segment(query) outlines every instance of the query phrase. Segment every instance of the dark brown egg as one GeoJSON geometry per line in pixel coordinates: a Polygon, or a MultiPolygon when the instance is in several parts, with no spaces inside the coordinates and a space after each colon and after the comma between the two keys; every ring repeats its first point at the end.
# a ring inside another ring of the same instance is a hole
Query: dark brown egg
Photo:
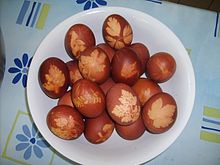
{"type": "Polygon", "coordinates": [[[143,135],[145,131],[145,127],[142,119],[141,116],[136,120],[138,121],[136,121],[130,125],[125,126],[117,124],[115,124],[115,126],[116,130],[120,137],[121,137],[126,140],[133,140],[137,139],[143,135]]]}
{"type": "Polygon", "coordinates": [[[91,47],[82,52],[81,54],[78,65],[81,74],[84,78],[100,84],[105,82],[108,78],[110,73],[110,62],[108,57],[104,51],[100,48],[98,47],[91,47]]]}
{"type": "Polygon", "coordinates": [[[105,111],[101,115],[96,118],[86,119],[85,122],[85,128],[84,135],[87,140],[91,143],[95,144],[99,144],[105,142],[111,136],[114,129],[114,123],[111,119],[107,114],[105,111]]]}
{"type": "Polygon", "coordinates": [[[113,78],[110,78],[102,84],[101,83],[100,87],[103,91],[106,95],[108,91],[114,84],[115,86],[115,82],[111,79],[113,78]]]}
{"type": "Polygon", "coordinates": [[[176,69],[176,64],[175,59],[168,53],[164,52],[160,52],[151,56],[147,63],[146,64],[146,74],[148,77],[156,82],[161,83],[166,81],[170,79],[173,75],[176,69]]]}
{"type": "Polygon", "coordinates": [[[72,94],[71,94],[73,102],[78,111],[86,117],[91,118],[99,116],[105,109],[105,97],[103,92],[99,86],[95,83],[89,80],[84,79],[80,79],[75,83],[74,84],[72,88],[72,94]]]}
{"type": "Polygon", "coordinates": [[[146,129],[152,133],[156,133],[156,134],[165,132],[170,129],[173,125],[176,119],[177,115],[177,105],[174,99],[170,94],[161,92],[153,96],[148,100],[144,106],[142,113],[142,116],[146,129]]]}
{"type": "Polygon", "coordinates": [[[72,61],[68,61],[66,64],[68,68],[69,72],[70,82],[71,87],[73,84],[74,83],[78,80],[83,78],[79,70],[78,65],[78,61],[76,60],[70,60],[72,61]]]}
{"type": "Polygon", "coordinates": [[[135,93],[130,86],[127,85],[122,83],[116,83],[108,92],[106,98],[106,102],[107,110],[112,119],[117,123],[121,125],[129,125],[133,123],[139,118],[140,114],[140,104],[138,98],[135,93]]]}
{"type": "Polygon", "coordinates": [[[107,44],[105,43],[101,43],[96,46],[100,48],[107,54],[107,55],[110,61],[110,63],[115,53],[115,50],[107,44]]]}
{"type": "Polygon", "coordinates": [[[162,90],[159,85],[155,82],[149,79],[143,78],[139,78],[141,79],[138,79],[136,83],[132,86],[132,88],[138,97],[142,107],[143,107],[145,103],[146,103],[149,98],[158,93],[162,92],[162,90]]]}
{"type": "Polygon", "coordinates": [[[137,81],[140,76],[141,70],[141,63],[137,56],[135,52],[128,48],[124,48],[117,51],[116,52],[113,58],[111,63],[112,67],[111,74],[112,72],[112,78],[115,82],[120,83],[126,83],[126,84],[131,86],[132,85],[137,81]]]}
{"type": "Polygon", "coordinates": [[[64,95],[60,97],[58,101],[58,105],[67,105],[73,107],[74,107],[71,96],[71,91],[67,91],[64,95]]]}
{"type": "Polygon", "coordinates": [[[80,113],[72,107],[65,105],[60,105],[55,107],[50,110],[47,116],[47,124],[52,133],[61,138],[66,140],[70,140],[78,138],[83,132],[84,130],[84,122],[82,117],[80,113]]]}
{"type": "Polygon", "coordinates": [[[95,38],[94,34],[90,28],[86,25],[82,24],[74,24],[76,25],[71,26],[67,32],[65,38],[65,43],[64,43],[66,51],[71,58],[74,59],[78,59],[79,57],[81,52],[85,50],[86,48],[90,47],[95,46],[96,42],[95,43],[95,38]]]}
{"type": "Polygon", "coordinates": [[[148,48],[142,43],[133,43],[130,47],[137,55],[141,62],[141,73],[142,75],[145,71],[145,67],[146,63],[149,59],[150,58],[150,54],[148,48]]]}
{"type": "Polygon", "coordinates": [[[123,17],[114,13],[106,18],[103,24],[102,30],[103,34],[104,41],[113,48],[116,49],[120,49],[130,45],[133,39],[133,32],[131,27],[127,20],[123,17]]]}
{"type": "Polygon", "coordinates": [[[44,93],[51,98],[55,99],[60,97],[65,94],[66,91],[68,87],[69,81],[69,74],[68,69],[65,63],[61,60],[55,57],[49,57],[51,58],[47,58],[40,66],[38,75],[39,77],[39,83],[44,93]]]}

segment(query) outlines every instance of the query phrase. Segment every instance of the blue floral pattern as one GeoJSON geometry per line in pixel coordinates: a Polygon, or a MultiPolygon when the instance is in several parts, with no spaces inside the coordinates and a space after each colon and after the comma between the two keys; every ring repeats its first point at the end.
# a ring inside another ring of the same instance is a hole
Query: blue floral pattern
{"type": "Polygon", "coordinates": [[[42,140],[42,136],[39,131],[37,131],[36,127],[33,123],[32,126],[32,127],[30,130],[27,125],[23,125],[22,128],[23,132],[22,134],[18,134],[17,133],[16,138],[19,142],[15,147],[16,151],[22,151],[24,150],[23,158],[26,160],[30,159],[32,152],[33,152],[37,158],[42,158],[43,156],[42,148],[48,148],[49,146],[49,145],[43,138],[42,140]]]}
{"type": "Polygon", "coordinates": [[[27,73],[31,63],[32,59],[32,56],[29,60],[28,54],[26,53],[24,53],[21,60],[19,58],[15,58],[14,61],[14,62],[16,66],[14,67],[10,67],[8,70],[9,73],[16,74],[12,81],[13,84],[17,84],[21,78],[22,80],[22,84],[24,88],[26,87],[27,83],[27,73]]]}
{"type": "Polygon", "coordinates": [[[84,10],[87,10],[92,8],[96,8],[100,6],[106,6],[107,4],[108,3],[104,0],[76,0],[76,3],[79,4],[84,4],[84,10]]]}

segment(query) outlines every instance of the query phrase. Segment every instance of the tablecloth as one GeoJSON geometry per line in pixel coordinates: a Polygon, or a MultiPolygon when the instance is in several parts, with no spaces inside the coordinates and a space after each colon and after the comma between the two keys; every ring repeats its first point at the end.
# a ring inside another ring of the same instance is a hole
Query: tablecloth
{"type": "Polygon", "coordinates": [[[27,106],[26,91],[27,73],[33,56],[36,50],[43,39],[55,26],[67,18],[81,11],[97,7],[108,6],[120,6],[135,9],[146,13],[154,17],[169,27],[180,39],[188,52],[194,68],[196,81],[196,96],[193,110],[189,121],[185,129],[176,141],[164,152],[151,161],[144,163],[148,165],[174,165],[178,164],[191,165],[197,164],[202,165],[220,165],[220,63],[220,22],[219,13],[211,11],[176,4],[159,0],[61,0],[0,0],[0,7],[1,47],[1,64],[5,62],[4,67],[0,67],[4,74],[0,90],[0,164],[6,165],[17,164],[49,164],[53,165],[68,164],[77,164],[62,156],[50,146],[41,135],[34,124],[27,106]]]}

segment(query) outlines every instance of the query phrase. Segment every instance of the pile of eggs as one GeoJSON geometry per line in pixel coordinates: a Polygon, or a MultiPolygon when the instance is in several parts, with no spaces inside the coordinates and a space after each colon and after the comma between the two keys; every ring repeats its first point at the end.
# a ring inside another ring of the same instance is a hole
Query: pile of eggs
{"type": "Polygon", "coordinates": [[[86,24],[75,24],[69,28],[66,33],[64,43],[67,54],[71,57],[71,61],[65,62],[58,58],[54,57],[49,57],[41,63],[39,70],[39,83],[43,92],[52,99],[58,99],[57,105],[52,108],[47,115],[47,123],[48,127],[52,133],[60,138],[67,140],[77,139],[83,134],[90,143],[97,144],[105,142],[112,134],[115,129],[119,136],[127,140],[134,140],[143,135],[145,131],[156,134],[163,133],[172,127],[176,119],[177,113],[177,106],[174,98],[169,94],[162,90],[159,84],[168,81],[175,74],[176,62],[172,55],[166,52],[159,52],[150,56],[147,46],[142,43],[132,43],[133,37],[132,27],[126,19],[120,15],[116,14],[112,14],[105,19],[102,26],[102,31],[104,43],[100,43],[96,45],[96,40],[93,32],[86,24]]]}

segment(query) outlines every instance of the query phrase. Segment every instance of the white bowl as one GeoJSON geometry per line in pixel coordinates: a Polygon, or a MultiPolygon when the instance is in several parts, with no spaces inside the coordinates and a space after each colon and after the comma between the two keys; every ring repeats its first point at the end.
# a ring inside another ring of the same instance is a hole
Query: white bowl
{"type": "Polygon", "coordinates": [[[81,164],[119,164],[121,165],[138,164],[146,162],[157,156],[168,148],[177,138],[180,135],[188,121],[193,107],[195,95],[195,80],[193,68],[189,57],[183,45],[173,32],[163,24],[154,18],[144,13],[132,9],[117,7],[104,7],[78,13],[65,20],[55,27],[44,39],[37,50],[34,56],[28,73],[27,90],[27,96],[30,112],[37,127],[43,136],[53,148],[66,157],[81,164]],[[66,62],[70,60],[64,48],[64,38],[67,31],[70,26],[77,23],[83,23],[89,26],[93,31],[96,38],[97,44],[103,42],[102,33],[102,25],[106,17],[112,13],[122,15],[131,25],[133,30],[134,36],[133,42],[140,42],[144,43],[148,46],[151,55],[160,51],[165,51],[171,53],[175,59],[177,64],[177,68],[173,77],[167,82],[160,84],[163,90],[164,91],[170,93],[176,100],[178,108],[178,113],[176,122],[170,130],[161,134],[152,134],[145,132],[139,139],[132,141],[128,141],[124,140],[114,131],[112,136],[105,142],[101,144],[95,145],[88,142],[83,135],[78,139],[70,141],[63,140],[55,136],[48,128],[46,122],[46,117],[49,110],[57,104],[57,100],[52,100],[43,93],[38,82],[38,72],[40,64],[48,57],[53,56],[60,58],[66,62]]]}

